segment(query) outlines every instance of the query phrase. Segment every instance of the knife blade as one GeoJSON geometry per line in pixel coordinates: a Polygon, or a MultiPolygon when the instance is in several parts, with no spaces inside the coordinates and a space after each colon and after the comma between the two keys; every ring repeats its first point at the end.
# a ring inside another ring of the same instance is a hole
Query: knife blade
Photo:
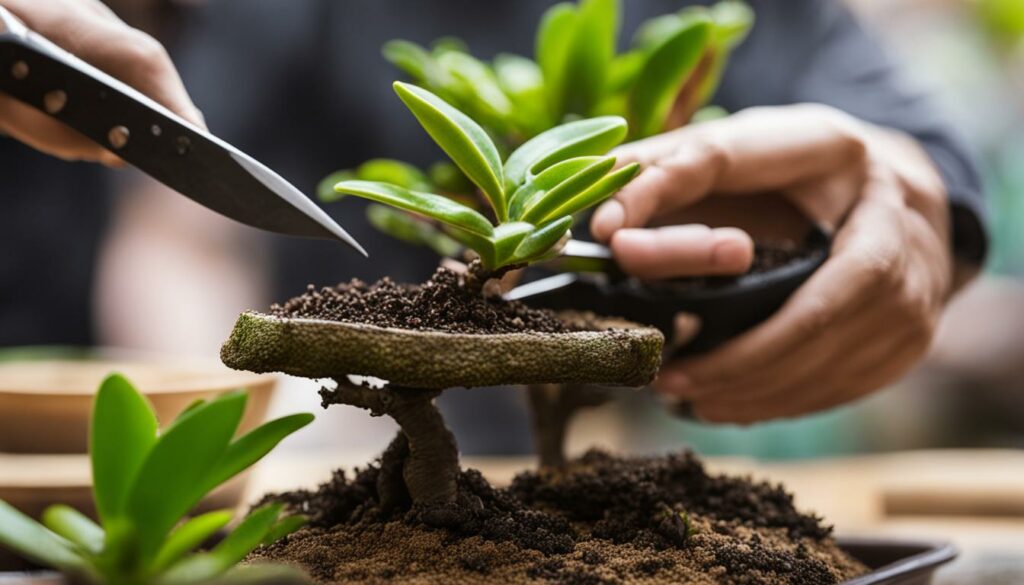
{"type": "Polygon", "coordinates": [[[253,158],[214,135],[195,126],[143,94],[76,57],[29,29],[5,9],[0,8],[0,91],[64,123],[165,185],[216,212],[252,227],[288,235],[339,240],[366,256],[364,248],[328,215],[299,190],[279,175],[253,158]]]}

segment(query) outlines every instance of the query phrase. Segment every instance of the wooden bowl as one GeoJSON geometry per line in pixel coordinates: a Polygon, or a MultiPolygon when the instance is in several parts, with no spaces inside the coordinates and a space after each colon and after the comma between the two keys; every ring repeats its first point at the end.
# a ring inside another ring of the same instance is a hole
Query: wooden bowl
{"type": "Polygon", "coordinates": [[[169,423],[178,413],[196,399],[212,397],[220,393],[240,388],[248,389],[250,395],[246,413],[240,426],[242,432],[255,427],[265,419],[276,377],[234,371],[214,362],[142,359],[111,360],[107,359],[42,359],[0,363],[0,452],[11,454],[85,454],[88,447],[87,435],[93,396],[103,378],[113,371],[123,373],[151,401],[162,425],[169,423]]]}

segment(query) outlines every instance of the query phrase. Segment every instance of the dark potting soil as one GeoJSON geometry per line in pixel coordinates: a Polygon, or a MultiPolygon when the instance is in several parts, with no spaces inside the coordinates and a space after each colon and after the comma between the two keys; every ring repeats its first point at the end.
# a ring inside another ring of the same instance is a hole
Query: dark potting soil
{"type": "Polygon", "coordinates": [[[588,584],[678,583],[698,584],[731,583],[827,584],[841,582],[867,569],[838,549],[822,519],[796,511],[791,496],[780,486],[709,473],[691,452],[653,458],[619,458],[594,450],[559,470],[544,470],[520,474],[507,489],[494,488],[474,469],[461,472],[458,500],[450,505],[387,511],[380,509],[376,488],[379,466],[370,466],[350,478],[340,471],[318,490],[294,492],[268,497],[310,517],[310,525],[282,541],[256,551],[249,560],[297,563],[320,583],[547,583],[588,584]]]}
{"type": "Polygon", "coordinates": [[[766,240],[755,242],[754,255],[750,269],[744,274],[733,276],[698,276],[673,279],[670,284],[675,288],[693,289],[702,288],[720,288],[736,283],[739,279],[747,276],[765,273],[784,266],[798,260],[809,257],[814,252],[810,248],[787,241],[766,240]]]}
{"type": "Polygon", "coordinates": [[[531,308],[520,302],[486,298],[465,288],[460,275],[440,267],[428,281],[420,285],[397,284],[386,278],[371,284],[358,280],[318,289],[309,284],[306,293],[271,307],[270,312],[274,316],[292,318],[312,318],[415,330],[431,330],[455,333],[494,334],[525,332],[558,333],[573,330],[549,310],[531,308]]]}

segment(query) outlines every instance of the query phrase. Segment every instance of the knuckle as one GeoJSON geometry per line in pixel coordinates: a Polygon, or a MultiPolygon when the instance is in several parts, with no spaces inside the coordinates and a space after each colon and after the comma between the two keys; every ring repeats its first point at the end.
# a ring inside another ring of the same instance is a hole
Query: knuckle
{"type": "Polygon", "coordinates": [[[128,55],[138,66],[146,71],[153,72],[162,71],[170,63],[170,58],[164,46],[152,36],[140,31],[132,31],[130,39],[130,48],[128,55]]]}
{"type": "Polygon", "coordinates": [[[815,117],[824,126],[830,129],[842,147],[846,158],[852,162],[857,161],[866,161],[868,156],[868,143],[861,123],[854,117],[843,111],[828,105],[811,103],[798,105],[808,114],[815,117]]]}
{"type": "Polygon", "coordinates": [[[878,244],[871,247],[858,257],[853,269],[853,275],[861,280],[867,290],[878,293],[889,293],[900,290],[903,284],[903,275],[900,269],[898,253],[887,246],[878,244]]]}
{"type": "Polygon", "coordinates": [[[815,296],[807,299],[805,309],[802,318],[798,320],[795,324],[798,334],[803,338],[813,338],[819,336],[827,330],[833,318],[833,309],[831,303],[826,299],[820,296],[815,296]]]}

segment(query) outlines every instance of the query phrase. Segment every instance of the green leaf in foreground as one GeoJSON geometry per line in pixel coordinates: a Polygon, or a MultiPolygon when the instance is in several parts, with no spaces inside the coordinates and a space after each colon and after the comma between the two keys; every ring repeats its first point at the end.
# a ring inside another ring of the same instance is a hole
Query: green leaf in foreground
{"type": "Polygon", "coordinates": [[[456,164],[487,196],[500,221],[504,221],[506,214],[501,159],[496,147],[482,127],[470,118],[431,92],[412,85],[394,82],[395,91],[428,133],[456,164]]]}
{"type": "Polygon", "coordinates": [[[90,554],[98,554],[104,546],[104,534],[102,528],[82,513],[66,505],[56,504],[48,507],[44,512],[42,518],[44,525],[56,534],[61,536],[90,554]]]}
{"type": "Polygon", "coordinates": [[[112,374],[102,382],[95,399],[90,428],[90,446],[93,480],[93,495],[100,518],[106,520],[122,514],[130,488],[149,453],[157,441],[158,422],[147,400],[121,374],[112,374]]]}
{"type": "Polygon", "coordinates": [[[72,544],[14,508],[0,499],[0,543],[26,558],[35,562],[67,571],[76,571],[83,567],[82,559],[75,554],[72,544]]]}
{"type": "Polygon", "coordinates": [[[166,540],[158,552],[153,563],[153,569],[158,572],[166,569],[178,561],[190,552],[204,543],[232,520],[234,513],[230,510],[220,510],[203,514],[190,519],[175,529],[166,540]]]}
{"type": "Polygon", "coordinates": [[[618,144],[625,138],[628,127],[625,119],[617,116],[606,116],[575,121],[558,126],[541,134],[526,142],[511,154],[505,163],[505,178],[506,184],[514,187],[522,184],[530,173],[537,174],[553,164],[568,158],[603,154],[618,144]]]}
{"type": "Polygon", "coordinates": [[[402,241],[416,245],[424,245],[430,248],[438,255],[444,257],[451,257],[458,253],[461,248],[460,244],[428,221],[420,219],[398,209],[379,204],[370,204],[366,211],[367,217],[371,224],[380,231],[402,241]]]}

